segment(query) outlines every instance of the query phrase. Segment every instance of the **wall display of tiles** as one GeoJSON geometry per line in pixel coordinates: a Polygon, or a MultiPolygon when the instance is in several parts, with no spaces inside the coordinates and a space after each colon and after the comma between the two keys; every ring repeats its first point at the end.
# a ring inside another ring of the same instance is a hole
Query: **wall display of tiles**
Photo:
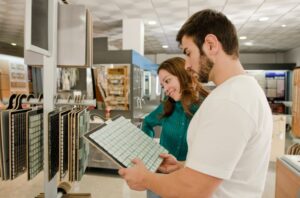
{"type": "MultiPolygon", "coordinates": [[[[0,175],[2,180],[12,180],[16,178],[27,171],[27,179],[32,181],[43,169],[44,149],[43,142],[44,138],[43,121],[43,108],[34,107],[34,109],[18,109],[4,110],[0,111],[0,175]]],[[[48,177],[50,181],[59,171],[59,180],[79,181],[84,173],[87,166],[89,150],[89,145],[82,136],[89,131],[89,111],[85,108],[74,108],[61,111],[56,110],[49,113],[47,118],[48,124],[48,164],[49,168],[48,177]]]]}

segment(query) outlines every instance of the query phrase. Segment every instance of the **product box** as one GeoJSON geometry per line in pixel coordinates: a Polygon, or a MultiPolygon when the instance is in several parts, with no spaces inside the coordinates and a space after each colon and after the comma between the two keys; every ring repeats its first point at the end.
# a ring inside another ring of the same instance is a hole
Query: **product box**
{"type": "Polygon", "coordinates": [[[9,75],[1,73],[0,74],[0,90],[3,89],[9,90],[10,86],[9,85],[10,81],[9,79],[9,75]]]}
{"type": "Polygon", "coordinates": [[[276,89],[272,88],[273,89],[270,88],[268,89],[266,89],[266,93],[267,97],[271,98],[275,98],[277,95],[277,89],[275,88],[276,89]]]}
{"type": "Polygon", "coordinates": [[[0,90],[1,93],[0,94],[2,98],[2,100],[8,100],[9,99],[11,94],[9,90],[0,90]]]}

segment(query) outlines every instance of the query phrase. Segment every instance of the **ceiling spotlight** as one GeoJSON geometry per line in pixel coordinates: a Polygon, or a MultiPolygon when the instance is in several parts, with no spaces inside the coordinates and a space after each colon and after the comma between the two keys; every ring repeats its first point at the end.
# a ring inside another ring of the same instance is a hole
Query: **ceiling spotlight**
{"type": "Polygon", "coordinates": [[[11,43],[12,46],[16,46],[18,44],[15,43],[11,43]]]}
{"type": "Polygon", "coordinates": [[[168,45],[162,45],[162,48],[166,48],[164,49],[168,48],[168,45]]]}
{"type": "Polygon", "coordinates": [[[248,38],[245,36],[240,36],[239,38],[240,40],[244,40],[248,38]]]}
{"type": "Polygon", "coordinates": [[[263,17],[259,18],[259,21],[263,22],[264,21],[268,21],[269,19],[269,17],[263,17]]]}
{"type": "Polygon", "coordinates": [[[286,25],[284,24],[282,24],[281,27],[286,27],[286,25]]]}
{"type": "Polygon", "coordinates": [[[148,20],[148,25],[155,25],[157,22],[153,20],[149,21],[148,20]]]}
{"type": "Polygon", "coordinates": [[[247,46],[252,46],[254,44],[251,42],[245,42],[244,44],[247,46]]]}

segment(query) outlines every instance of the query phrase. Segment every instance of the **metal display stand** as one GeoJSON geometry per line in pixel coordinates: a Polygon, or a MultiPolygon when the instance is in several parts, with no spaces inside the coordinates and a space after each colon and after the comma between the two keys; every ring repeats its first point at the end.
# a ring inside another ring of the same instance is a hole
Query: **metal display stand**
{"type": "MultiPolygon", "coordinates": [[[[74,99],[59,99],[53,102],[54,105],[69,105],[90,106],[96,106],[96,100],[92,99],[86,99],[78,101],[78,102],[74,99]]],[[[34,98],[27,100],[26,99],[22,99],[22,104],[39,105],[44,105],[44,104],[43,100],[39,101],[41,100],[34,98]]]]}
{"type": "MultiPolygon", "coordinates": [[[[62,51],[65,52],[62,48],[68,46],[63,42],[68,38],[66,38],[58,32],[58,28],[62,29],[66,29],[61,22],[62,18],[61,14],[68,14],[63,16],[69,16],[68,12],[60,12],[60,24],[58,25],[59,0],[48,0],[48,7],[44,9],[48,9],[48,35],[37,35],[43,38],[48,37],[48,44],[45,48],[47,53],[42,52],[43,48],[39,49],[25,47],[25,55],[28,53],[32,53],[33,57],[29,56],[25,56],[25,63],[29,65],[43,65],[43,100],[29,98],[23,103],[39,105],[43,105],[43,118],[44,137],[43,141],[44,147],[44,198],[52,198],[61,197],[62,193],[58,191],[57,181],[58,181],[57,174],[49,181],[49,174],[48,147],[49,149],[48,140],[48,114],[53,111],[56,105],[95,106],[96,104],[95,100],[82,100],[78,98],[72,99],[59,99],[55,96],[57,92],[57,65],[62,63],[62,59],[57,56],[62,56],[62,51]],[[59,44],[64,45],[59,47],[60,51],[58,54],[58,39],[60,37],[59,44]]],[[[81,6],[73,6],[71,10],[74,8],[80,9],[87,18],[84,24],[82,18],[78,18],[80,23],[80,27],[84,27],[79,30],[74,30],[70,27],[71,31],[83,32],[86,37],[90,38],[90,42],[83,48],[78,49],[83,49],[87,48],[86,52],[78,51],[82,56],[91,55],[92,43],[92,22],[90,14],[86,13],[86,9],[81,6]],[[86,23],[90,24],[87,28],[86,23]],[[88,29],[86,33],[86,28],[88,29]]],[[[34,33],[40,33],[31,27],[32,17],[36,17],[31,10],[32,6],[33,0],[26,0],[26,19],[25,28],[27,28],[25,34],[25,43],[32,44],[30,39],[32,36],[31,31],[34,33]]],[[[89,56],[87,60],[84,64],[85,67],[91,65],[91,56],[89,56]]],[[[67,59],[63,59],[63,65],[70,65],[67,59]]],[[[61,6],[60,9],[68,9],[70,6],[61,6]]],[[[74,51],[70,52],[71,60],[73,60],[74,51]]],[[[72,19],[72,21],[66,25],[68,25],[72,22],[79,22],[72,19]]],[[[83,43],[88,42],[87,39],[83,39],[83,43]]],[[[82,66],[76,59],[76,64],[82,66]]],[[[69,40],[73,40],[73,37],[68,37],[69,40]]],[[[71,24],[77,27],[78,24],[71,24]]],[[[67,57],[64,53],[63,57],[67,57]]],[[[73,61],[71,65],[74,66],[73,61]]]]}
{"type": "MultiPolygon", "coordinates": [[[[43,128],[48,129],[48,113],[54,109],[54,103],[53,99],[56,93],[56,82],[57,52],[57,28],[50,28],[48,34],[53,38],[51,42],[52,48],[51,54],[49,57],[45,56],[43,58],[43,77],[44,75],[43,82],[43,91],[44,89],[43,98],[43,106],[44,110],[43,117],[44,115],[43,124],[43,128]]],[[[53,198],[57,197],[57,174],[53,179],[49,181],[48,174],[47,174],[49,170],[48,165],[48,131],[49,130],[44,130],[44,188],[45,198],[53,198]]],[[[50,21],[52,27],[57,27],[58,15],[58,0],[50,0],[53,7],[53,13],[51,14],[52,18],[50,21]]]]}

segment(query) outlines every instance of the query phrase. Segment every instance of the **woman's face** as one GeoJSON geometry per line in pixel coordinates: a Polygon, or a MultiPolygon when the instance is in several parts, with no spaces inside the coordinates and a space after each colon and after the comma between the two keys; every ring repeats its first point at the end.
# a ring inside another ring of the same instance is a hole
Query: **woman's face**
{"type": "Polygon", "coordinates": [[[163,69],[162,68],[159,72],[159,78],[161,85],[165,92],[167,96],[171,97],[173,100],[178,101],[180,100],[181,96],[181,92],[180,85],[179,81],[177,77],[171,74],[167,71],[163,69]]]}

